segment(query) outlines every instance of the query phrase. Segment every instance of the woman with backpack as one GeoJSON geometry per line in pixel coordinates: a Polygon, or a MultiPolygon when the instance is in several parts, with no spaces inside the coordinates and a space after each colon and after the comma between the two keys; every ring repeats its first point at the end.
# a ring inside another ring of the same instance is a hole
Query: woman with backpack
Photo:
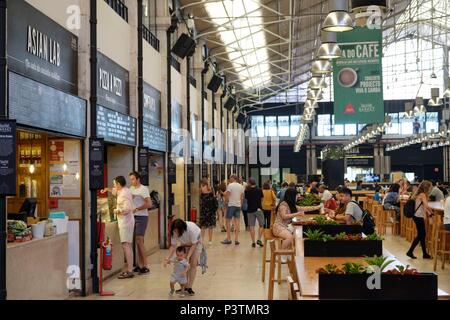
{"type": "Polygon", "coordinates": [[[199,221],[201,229],[202,229],[201,234],[203,240],[206,230],[208,230],[208,234],[209,244],[212,245],[212,237],[213,231],[216,225],[216,212],[218,208],[218,202],[210,185],[208,179],[204,178],[201,183],[200,209],[200,217],[199,221]]]}
{"type": "Polygon", "coordinates": [[[431,182],[424,180],[420,184],[417,190],[413,195],[411,199],[414,201],[415,205],[414,214],[412,218],[416,226],[417,232],[417,236],[413,241],[409,250],[406,254],[412,259],[418,258],[414,254],[414,250],[419,243],[420,242],[422,249],[424,259],[431,259],[432,257],[427,253],[426,244],[426,236],[425,219],[428,217],[426,216],[434,214],[428,204],[429,197],[429,193],[433,186],[431,182]]]}

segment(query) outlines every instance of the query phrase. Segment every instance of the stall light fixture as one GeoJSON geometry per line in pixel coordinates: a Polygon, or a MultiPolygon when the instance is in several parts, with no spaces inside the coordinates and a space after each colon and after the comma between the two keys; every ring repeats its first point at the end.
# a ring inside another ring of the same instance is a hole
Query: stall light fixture
{"type": "Polygon", "coordinates": [[[329,13],[325,19],[322,28],[322,30],[330,32],[343,32],[350,31],[354,30],[353,21],[348,11],[348,0],[330,0],[328,5],[329,13]]]}
{"type": "Polygon", "coordinates": [[[29,173],[32,174],[35,172],[35,168],[34,164],[31,164],[28,169],[29,169],[29,173]]]}
{"type": "Polygon", "coordinates": [[[330,61],[329,60],[317,59],[319,60],[314,60],[311,67],[311,72],[315,74],[328,74],[332,73],[332,65],[330,61]]]}
{"type": "Polygon", "coordinates": [[[443,97],[446,98],[450,98],[450,77],[448,80],[448,86],[446,90],[444,92],[443,97]]]}
{"type": "Polygon", "coordinates": [[[423,151],[424,151],[428,148],[427,147],[426,143],[423,143],[421,149],[423,151]]]}
{"type": "Polygon", "coordinates": [[[438,106],[442,106],[443,102],[441,98],[439,98],[440,92],[439,93],[439,88],[432,88],[431,91],[431,98],[428,103],[428,106],[436,107],[438,106]]]}
{"type": "Polygon", "coordinates": [[[432,145],[432,148],[437,148],[438,146],[437,142],[435,140],[432,145]]]}
{"type": "Polygon", "coordinates": [[[321,41],[322,43],[317,52],[316,57],[319,59],[336,59],[341,57],[342,53],[340,48],[337,43],[337,33],[333,32],[322,31],[321,36],[321,41]]]}
{"type": "Polygon", "coordinates": [[[414,113],[425,113],[426,111],[423,102],[424,104],[423,97],[416,97],[414,111],[414,113]]]}

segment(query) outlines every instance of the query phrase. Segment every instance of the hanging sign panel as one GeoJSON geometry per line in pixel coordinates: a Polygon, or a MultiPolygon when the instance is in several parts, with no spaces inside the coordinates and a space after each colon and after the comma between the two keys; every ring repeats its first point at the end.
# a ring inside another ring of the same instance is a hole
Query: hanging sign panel
{"type": "Polygon", "coordinates": [[[0,196],[12,196],[16,195],[16,124],[15,120],[0,120],[0,196]]]}
{"type": "Polygon", "coordinates": [[[337,37],[339,46],[342,52],[342,57],[333,62],[334,72],[334,112],[336,124],[360,124],[383,123],[384,119],[383,85],[382,76],[382,33],[380,29],[371,29],[365,28],[355,28],[354,31],[338,33],[337,37]]]}

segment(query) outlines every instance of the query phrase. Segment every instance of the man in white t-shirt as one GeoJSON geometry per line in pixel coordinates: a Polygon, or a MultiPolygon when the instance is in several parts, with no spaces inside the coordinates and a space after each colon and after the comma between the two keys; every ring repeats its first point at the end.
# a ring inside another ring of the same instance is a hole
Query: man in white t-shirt
{"type": "Polygon", "coordinates": [[[333,196],[331,192],[329,191],[325,185],[320,185],[319,188],[319,192],[321,196],[321,199],[324,203],[331,199],[333,196]]]}
{"type": "Polygon", "coordinates": [[[230,183],[227,187],[225,195],[225,200],[228,204],[226,216],[226,220],[227,238],[220,243],[225,244],[232,244],[230,231],[231,223],[233,221],[235,232],[235,245],[239,245],[239,235],[240,217],[242,205],[244,197],[244,187],[237,182],[237,177],[233,174],[230,178],[230,183]]]}
{"type": "Polygon", "coordinates": [[[148,187],[141,184],[140,181],[140,174],[137,172],[133,172],[129,174],[131,185],[130,189],[133,197],[135,222],[135,235],[138,252],[138,264],[133,271],[141,274],[145,274],[151,272],[147,266],[147,259],[145,251],[144,240],[145,235],[148,224],[148,211],[152,206],[152,202],[150,196],[148,187]]]}

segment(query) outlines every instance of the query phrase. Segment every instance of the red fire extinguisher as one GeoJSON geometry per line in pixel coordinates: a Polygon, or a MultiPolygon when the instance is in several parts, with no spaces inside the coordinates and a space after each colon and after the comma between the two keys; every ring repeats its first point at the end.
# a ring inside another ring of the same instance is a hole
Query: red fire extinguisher
{"type": "Polygon", "coordinates": [[[194,207],[192,207],[190,211],[190,221],[195,223],[197,220],[197,209],[194,207]]]}
{"type": "Polygon", "coordinates": [[[111,270],[112,268],[112,244],[109,237],[108,237],[106,241],[106,242],[103,243],[103,266],[103,270],[111,270]]]}

